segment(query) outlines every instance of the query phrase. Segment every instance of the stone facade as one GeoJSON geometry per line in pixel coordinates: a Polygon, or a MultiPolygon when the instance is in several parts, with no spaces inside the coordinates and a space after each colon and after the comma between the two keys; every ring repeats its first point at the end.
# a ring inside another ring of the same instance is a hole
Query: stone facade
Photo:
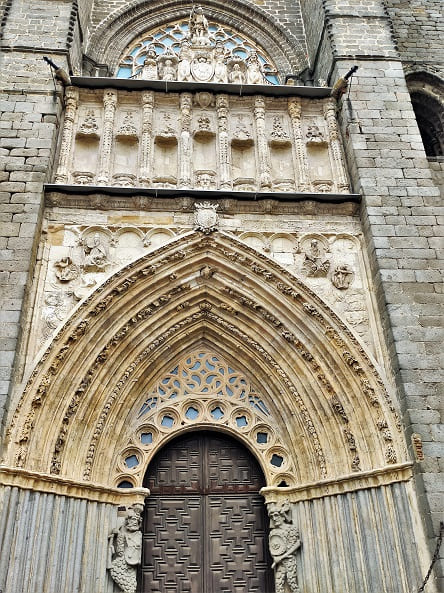
{"type": "MultiPolygon", "coordinates": [[[[121,591],[106,572],[107,535],[121,533],[122,516],[144,502],[143,478],[154,455],[174,436],[196,428],[226,432],[245,444],[262,466],[266,487],[261,491],[270,509],[286,509],[283,525],[297,525],[303,544],[290,562],[293,577],[276,570],[276,592],[287,577],[288,590],[410,593],[420,587],[431,560],[444,512],[442,374],[443,164],[441,137],[444,108],[443,57],[439,2],[393,0],[212,2],[203,6],[203,35],[192,37],[193,61],[216,51],[209,41],[208,21],[238,32],[256,44],[237,60],[245,77],[229,80],[234,61],[218,82],[204,68],[190,81],[176,72],[180,56],[173,56],[174,76],[139,76],[134,80],[115,79],[121,59],[150,31],[190,17],[191,2],[0,0],[0,299],[0,414],[2,421],[0,536],[0,590],[4,592],[121,591]],[[204,396],[191,380],[173,385],[175,367],[187,378],[193,366],[212,354],[220,363],[219,383],[248,386],[233,394],[204,396]],[[247,71],[255,50],[270,58],[283,84],[289,75],[295,86],[264,84],[247,71]],[[359,67],[343,96],[330,97],[330,87],[355,64],[359,67]],[[71,75],[72,85],[54,78],[42,56],[48,56],[71,75]],[[179,389],[177,402],[164,394],[179,389]]],[[[443,549],[427,586],[431,593],[443,589],[443,549]]]]}

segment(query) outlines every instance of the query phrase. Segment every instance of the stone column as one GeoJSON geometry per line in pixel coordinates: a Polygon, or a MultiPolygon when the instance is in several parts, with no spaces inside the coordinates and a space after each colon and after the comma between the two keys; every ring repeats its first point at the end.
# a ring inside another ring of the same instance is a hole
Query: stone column
{"type": "Polygon", "coordinates": [[[301,117],[301,103],[300,99],[296,97],[289,98],[288,107],[291,120],[295,145],[295,149],[297,162],[297,166],[299,174],[298,190],[304,192],[311,191],[310,179],[309,179],[307,158],[305,149],[305,145],[302,138],[301,117]]]}
{"type": "Polygon", "coordinates": [[[219,153],[220,185],[220,189],[232,189],[231,174],[231,163],[228,136],[228,114],[229,104],[227,95],[218,95],[216,99],[216,104],[218,120],[218,131],[219,153]]]}
{"type": "Polygon", "coordinates": [[[329,144],[332,160],[334,172],[334,178],[336,182],[338,191],[343,192],[349,192],[350,190],[340,141],[339,134],[339,130],[336,117],[336,103],[335,99],[328,99],[324,105],[324,115],[327,125],[329,140],[329,144]]]}
{"type": "Polygon", "coordinates": [[[79,96],[78,91],[79,90],[71,86],[66,88],[65,97],[65,114],[58,168],[55,178],[55,183],[67,183],[68,179],[68,167],[71,163],[72,143],[75,117],[77,111],[79,96]]]}
{"type": "Polygon", "coordinates": [[[113,143],[114,121],[117,102],[117,93],[112,90],[105,90],[103,99],[104,107],[104,119],[100,161],[99,174],[97,179],[98,183],[108,184],[110,178],[111,158],[113,143]]]}
{"type": "Polygon", "coordinates": [[[266,135],[265,126],[265,99],[261,96],[257,96],[255,99],[254,111],[256,124],[259,160],[259,170],[260,190],[271,190],[271,164],[266,135]]]}
{"type": "Polygon", "coordinates": [[[181,131],[179,149],[179,178],[178,187],[185,188],[191,187],[191,137],[190,133],[191,123],[192,97],[191,93],[181,93],[180,98],[181,126],[181,131]]]}
{"type": "Polygon", "coordinates": [[[150,183],[152,164],[152,122],[153,118],[154,96],[153,91],[146,91],[142,93],[142,107],[143,111],[142,116],[142,123],[141,152],[140,159],[141,163],[140,174],[140,181],[142,185],[148,186],[150,183]]]}

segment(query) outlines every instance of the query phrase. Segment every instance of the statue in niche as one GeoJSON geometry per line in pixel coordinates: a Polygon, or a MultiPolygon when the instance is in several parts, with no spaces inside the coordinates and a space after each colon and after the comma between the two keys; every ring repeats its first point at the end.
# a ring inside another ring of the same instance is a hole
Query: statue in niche
{"type": "Polygon", "coordinates": [[[247,60],[247,84],[261,84],[264,82],[264,78],[260,62],[258,56],[256,52],[251,52],[247,60]]]}
{"type": "Polygon", "coordinates": [[[180,51],[179,56],[179,60],[177,76],[179,81],[188,81],[192,80],[191,71],[191,65],[192,55],[189,43],[187,42],[183,42],[180,51]]]}
{"type": "Polygon", "coordinates": [[[354,277],[354,273],[350,266],[346,264],[342,264],[337,266],[332,273],[331,280],[332,284],[337,288],[341,290],[349,289],[354,277]]]}
{"type": "Polygon", "coordinates": [[[105,268],[109,262],[108,261],[107,251],[105,246],[99,233],[95,233],[94,235],[89,235],[84,241],[84,246],[85,260],[84,267],[88,270],[101,270],[105,268]]]}
{"type": "Polygon", "coordinates": [[[210,45],[208,21],[203,13],[203,10],[201,6],[195,7],[193,6],[190,16],[189,23],[189,31],[190,39],[192,43],[197,45],[206,46],[210,45]]]}
{"type": "Polygon", "coordinates": [[[309,249],[305,252],[305,256],[303,264],[303,269],[308,277],[321,277],[326,276],[330,268],[330,261],[325,257],[325,247],[317,240],[312,238],[309,249]]]}
{"type": "Polygon", "coordinates": [[[137,585],[137,565],[141,563],[142,540],[142,534],[140,530],[142,505],[133,505],[129,510],[122,526],[112,531],[108,538],[108,567],[112,580],[119,586],[123,593],[136,593],[137,585]]]}
{"type": "Polygon", "coordinates": [[[276,593],[285,593],[285,584],[287,583],[291,593],[299,593],[300,591],[298,584],[296,557],[296,552],[301,546],[301,542],[299,532],[293,524],[290,505],[288,500],[280,504],[271,502],[268,506],[268,512],[270,519],[270,529],[269,542],[270,552],[273,559],[272,567],[275,571],[275,589],[276,593]]]}
{"type": "Polygon", "coordinates": [[[157,59],[157,55],[155,50],[151,45],[147,51],[146,55],[141,72],[140,78],[146,80],[154,80],[158,79],[157,59]]]}
{"type": "Polygon", "coordinates": [[[245,82],[245,76],[243,72],[239,63],[235,63],[233,66],[231,71],[229,75],[229,82],[235,84],[244,84],[245,82]]]}

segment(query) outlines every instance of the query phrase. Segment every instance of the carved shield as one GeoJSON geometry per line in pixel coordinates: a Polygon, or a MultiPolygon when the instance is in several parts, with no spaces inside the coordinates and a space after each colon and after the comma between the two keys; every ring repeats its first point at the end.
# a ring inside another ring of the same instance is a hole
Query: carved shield
{"type": "Polygon", "coordinates": [[[200,58],[195,58],[191,64],[191,72],[195,80],[199,82],[207,82],[211,80],[214,74],[214,64],[208,60],[199,62],[200,58]]]}

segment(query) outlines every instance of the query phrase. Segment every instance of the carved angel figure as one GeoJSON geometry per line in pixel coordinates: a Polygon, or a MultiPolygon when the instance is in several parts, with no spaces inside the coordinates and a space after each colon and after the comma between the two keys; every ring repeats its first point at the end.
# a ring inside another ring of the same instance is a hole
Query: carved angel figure
{"type": "Polygon", "coordinates": [[[137,571],[136,566],[141,563],[142,534],[140,530],[141,522],[141,508],[138,506],[129,509],[123,525],[119,528],[112,531],[108,539],[108,550],[109,554],[108,565],[112,579],[119,586],[123,593],[136,593],[137,585],[137,571]]]}
{"type": "Polygon", "coordinates": [[[291,510],[288,501],[280,504],[272,503],[268,505],[268,510],[271,529],[269,539],[270,552],[274,561],[271,567],[275,569],[275,587],[276,593],[285,593],[285,583],[288,583],[291,593],[300,593],[297,575],[296,552],[301,546],[301,542],[299,532],[292,523],[291,510]]]}

